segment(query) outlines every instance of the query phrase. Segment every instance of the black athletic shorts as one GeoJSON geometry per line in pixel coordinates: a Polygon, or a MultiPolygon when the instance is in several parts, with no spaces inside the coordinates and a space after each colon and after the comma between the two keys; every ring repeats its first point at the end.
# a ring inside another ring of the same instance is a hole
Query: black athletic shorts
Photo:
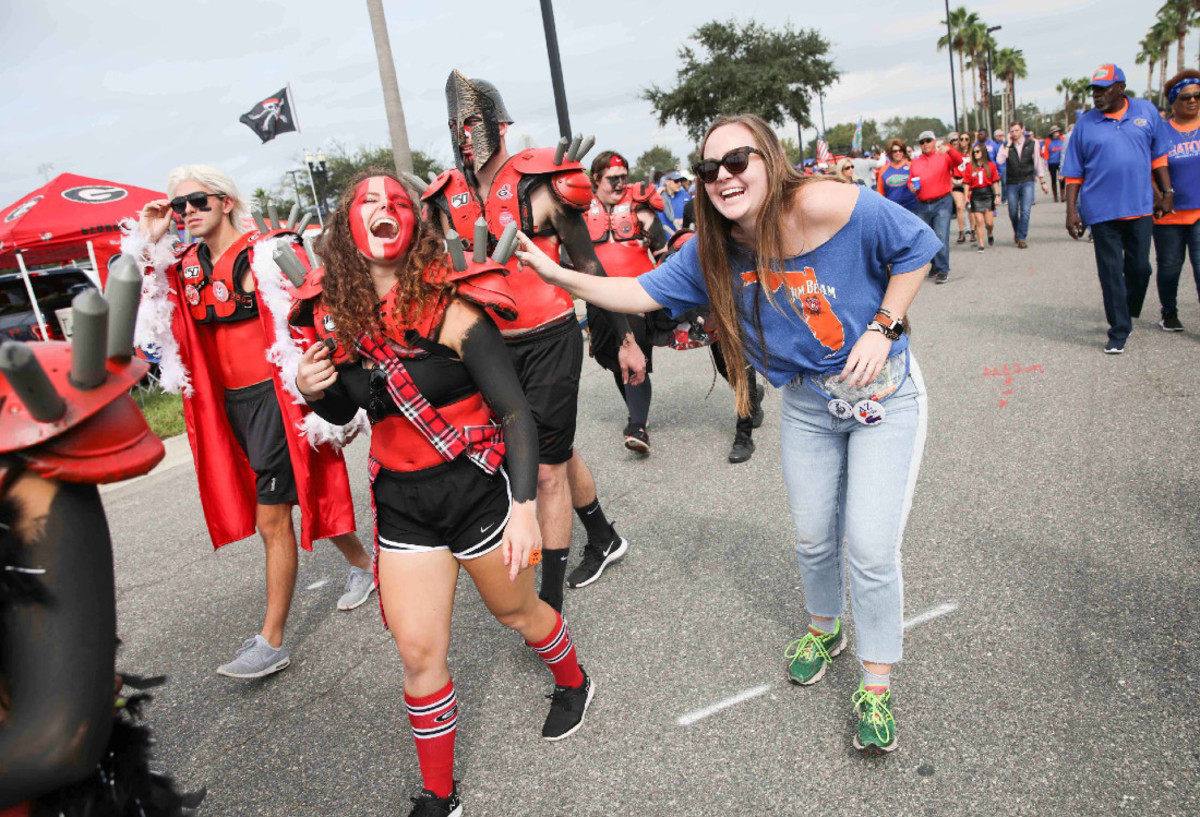
{"type": "Polygon", "coordinates": [[[380,468],[372,484],[372,498],[376,521],[377,541],[381,552],[398,553],[420,553],[447,549],[460,560],[477,558],[498,547],[509,518],[512,501],[507,475],[502,467],[489,476],[466,456],[459,456],[453,461],[414,472],[398,472],[380,468]]]}
{"type": "Polygon", "coordinates": [[[531,408],[537,428],[540,463],[551,465],[566,463],[572,456],[577,419],[578,396],[583,356],[582,334],[575,316],[571,316],[531,337],[516,338],[506,342],[520,383],[531,408]]]}
{"type": "MultiPolygon", "coordinates": [[[[618,351],[623,338],[618,337],[612,326],[609,313],[588,304],[587,309],[588,323],[591,339],[591,352],[597,363],[607,370],[620,374],[618,351]]],[[[631,314],[626,316],[636,342],[646,358],[646,372],[651,374],[653,347],[645,318],[640,315],[631,314]]]]}
{"type": "Polygon", "coordinates": [[[990,186],[971,189],[970,197],[970,212],[975,213],[985,213],[995,210],[995,196],[994,189],[990,186]]]}
{"type": "Polygon", "coordinates": [[[243,450],[256,477],[257,504],[276,505],[297,502],[296,485],[286,438],[282,410],[278,403],[272,379],[255,385],[225,392],[226,415],[235,438],[243,450]]]}

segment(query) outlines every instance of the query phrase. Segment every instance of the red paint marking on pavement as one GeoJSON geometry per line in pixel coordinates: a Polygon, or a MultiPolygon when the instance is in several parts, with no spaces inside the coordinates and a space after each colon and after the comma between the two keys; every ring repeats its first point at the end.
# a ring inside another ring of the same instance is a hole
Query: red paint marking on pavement
{"type": "Polygon", "coordinates": [[[986,377],[1004,377],[1002,396],[998,404],[999,409],[1005,407],[1008,403],[1008,398],[1014,394],[1013,384],[1016,375],[1034,373],[1045,374],[1042,364],[1023,365],[1015,363],[992,367],[985,366],[982,373],[986,377]]]}

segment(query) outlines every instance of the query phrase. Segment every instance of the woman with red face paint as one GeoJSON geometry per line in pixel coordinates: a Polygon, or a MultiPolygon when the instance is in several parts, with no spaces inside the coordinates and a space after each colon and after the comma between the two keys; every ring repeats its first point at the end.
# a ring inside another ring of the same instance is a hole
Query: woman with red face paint
{"type": "Polygon", "coordinates": [[[293,323],[312,326],[317,337],[299,366],[296,384],[317,413],[335,423],[366,407],[373,425],[369,468],[376,525],[376,565],[383,613],[399,649],[404,667],[405,699],[425,788],[410,814],[442,817],[462,813],[452,766],[458,702],[447,664],[452,606],[460,566],[467,570],[488,607],[500,622],[518,631],[554,674],[555,688],[542,733],[547,740],[563,739],[580,727],[595,687],[580,666],[562,617],[536,595],[531,564],[539,562],[541,541],[537,518],[537,436],[532,416],[493,316],[514,319],[513,300],[500,263],[468,261],[452,235],[450,258],[435,228],[417,218],[410,192],[394,177],[378,174],[355,183],[329,223],[321,251],[326,267],[312,276],[293,315],[293,323]]]}

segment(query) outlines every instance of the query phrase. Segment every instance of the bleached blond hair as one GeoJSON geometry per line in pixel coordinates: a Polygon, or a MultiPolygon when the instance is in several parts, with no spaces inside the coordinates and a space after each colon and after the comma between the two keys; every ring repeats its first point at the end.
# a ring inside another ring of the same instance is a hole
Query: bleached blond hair
{"type": "Polygon", "coordinates": [[[211,166],[199,164],[179,166],[170,172],[167,182],[167,198],[174,198],[176,189],[180,183],[186,180],[194,181],[206,188],[211,192],[222,194],[234,202],[234,208],[228,215],[231,223],[238,231],[242,231],[242,221],[249,216],[241,195],[232,179],[225,173],[211,166]]]}

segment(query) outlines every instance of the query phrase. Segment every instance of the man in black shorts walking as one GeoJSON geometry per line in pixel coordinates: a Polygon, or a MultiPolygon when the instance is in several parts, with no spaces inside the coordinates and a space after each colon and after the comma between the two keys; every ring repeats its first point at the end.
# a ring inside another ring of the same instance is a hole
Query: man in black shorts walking
{"type": "MultiPolygon", "coordinates": [[[[520,267],[515,258],[509,261],[509,280],[520,313],[514,321],[498,321],[537,425],[539,438],[539,517],[543,540],[541,599],[561,611],[562,589],[570,544],[572,504],[588,533],[583,561],[566,582],[572,587],[583,587],[598,578],[606,567],[624,556],[629,546],[608,521],[600,507],[590,470],[573,447],[583,346],[572,299],[564,290],[545,284],[533,270],[520,267]]],[[[577,269],[604,276],[582,215],[591,206],[591,184],[578,161],[556,160],[554,149],[529,149],[510,156],[504,139],[511,119],[497,89],[486,80],[469,79],[455,70],[446,85],[450,128],[457,169],[446,171],[429,186],[422,199],[440,215],[444,230],[452,229],[473,245],[477,220],[486,221],[489,248],[512,222],[554,257],[564,247],[577,269]]],[[[639,384],[645,376],[645,360],[623,315],[612,315],[616,334],[624,339],[617,354],[627,383],[639,384]]]]}
{"type": "Polygon", "coordinates": [[[301,546],[311,551],[313,539],[330,538],[350,564],[350,575],[338,609],[351,609],[365,602],[375,587],[371,559],[355,535],[354,513],[344,461],[328,444],[312,445],[298,431],[315,419],[296,400],[282,374],[283,363],[269,362],[266,352],[284,346],[277,334],[278,322],[258,296],[256,252],[271,252],[259,232],[243,233],[240,226],[244,211],[237,188],[227,174],[201,164],[174,169],[166,186],[172,199],[148,203],[140,216],[140,239],[131,234],[121,248],[141,257],[149,249],[152,273],[142,311],[156,317],[146,323],[153,328],[170,327],[162,336],[139,335],[139,343],[160,349],[163,382],[183,391],[188,434],[196,464],[201,501],[214,548],[260,533],[266,549],[267,611],[261,631],[243,643],[233,660],[219,668],[217,673],[236,678],[258,678],[288,667],[290,656],[282,641],[297,574],[297,545],[291,506],[301,506],[301,546]],[[174,211],[183,218],[187,230],[202,241],[179,249],[172,263],[163,263],[162,246],[174,211]]]}

